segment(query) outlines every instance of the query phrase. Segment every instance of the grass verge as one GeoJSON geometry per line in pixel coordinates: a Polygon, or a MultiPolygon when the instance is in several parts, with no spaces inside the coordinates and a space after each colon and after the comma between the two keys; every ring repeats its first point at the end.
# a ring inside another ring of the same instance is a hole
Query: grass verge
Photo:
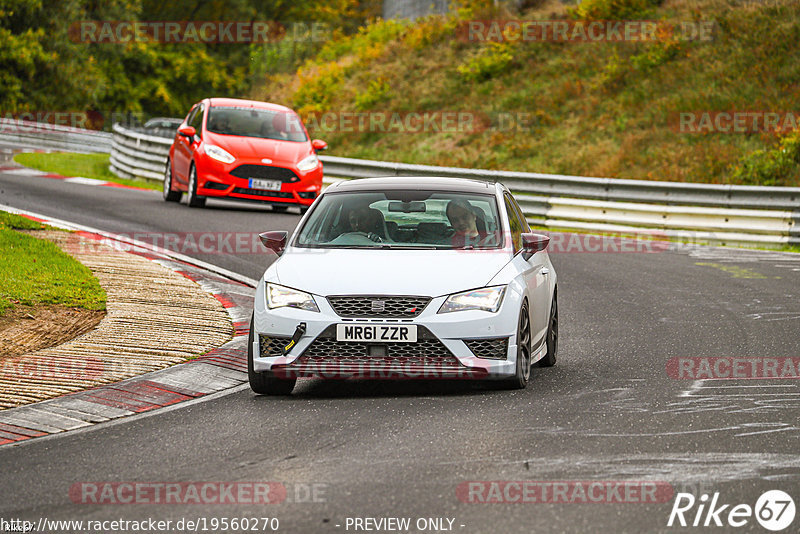
{"type": "Polygon", "coordinates": [[[160,190],[162,186],[160,183],[154,183],[141,180],[131,180],[118,177],[109,171],[109,154],[85,154],[61,152],[47,153],[37,153],[31,152],[14,155],[14,161],[21,165],[43,171],[71,177],[75,176],[102,180],[137,187],[155,190],[160,190]]]}
{"type": "Polygon", "coordinates": [[[5,273],[0,279],[0,316],[16,305],[30,306],[57,305],[84,308],[90,310],[105,310],[106,294],[89,269],[64,252],[54,243],[28,235],[16,230],[37,230],[49,227],[22,217],[0,211],[0,272],[5,273]]]}

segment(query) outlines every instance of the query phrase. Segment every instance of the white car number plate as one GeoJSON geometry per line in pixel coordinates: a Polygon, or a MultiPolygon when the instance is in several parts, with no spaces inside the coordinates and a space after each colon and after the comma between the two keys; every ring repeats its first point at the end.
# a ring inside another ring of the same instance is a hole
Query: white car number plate
{"type": "Polygon", "coordinates": [[[282,183],[280,180],[272,180],[254,179],[250,179],[250,188],[253,189],[267,190],[276,191],[280,191],[282,183]]]}
{"type": "Polygon", "coordinates": [[[365,324],[353,323],[351,324],[337,324],[337,341],[352,342],[390,342],[411,343],[417,341],[417,325],[377,324],[365,324]]]}

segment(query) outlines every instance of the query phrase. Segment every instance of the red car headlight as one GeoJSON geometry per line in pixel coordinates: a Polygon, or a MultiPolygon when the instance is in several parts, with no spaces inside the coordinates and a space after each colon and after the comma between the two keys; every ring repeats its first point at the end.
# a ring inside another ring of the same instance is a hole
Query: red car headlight
{"type": "Polygon", "coordinates": [[[316,154],[312,154],[300,161],[297,165],[298,169],[303,172],[307,171],[312,170],[318,166],[319,160],[316,154]]]}
{"type": "Polygon", "coordinates": [[[236,158],[232,155],[223,149],[217,146],[206,144],[204,148],[206,154],[213,159],[228,164],[234,162],[236,158]]]}

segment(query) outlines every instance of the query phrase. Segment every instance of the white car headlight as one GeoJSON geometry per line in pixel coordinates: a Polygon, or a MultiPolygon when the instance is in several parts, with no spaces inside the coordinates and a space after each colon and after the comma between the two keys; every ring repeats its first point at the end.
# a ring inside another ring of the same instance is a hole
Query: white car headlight
{"type": "Polygon", "coordinates": [[[505,293],[506,286],[493,286],[495,287],[482,288],[451,295],[447,298],[437,313],[444,313],[468,310],[483,310],[491,312],[498,311],[505,293]]]}
{"type": "Polygon", "coordinates": [[[313,169],[317,167],[319,160],[316,154],[312,154],[300,161],[297,165],[298,169],[302,171],[308,171],[313,169]]]}
{"type": "Polygon", "coordinates": [[[273,309],[283,307],[289,307],[301,309],[309,311],[320,312],[312,296],[308,293],[271,283],[267,283],[266,292],[267,305],[269,309],[273,309]]]}
{"type": "Polygon", "coordinates": [[[213,145],[206,144],[204,148],[207,155],[216,160],[225,163],[231,163],[235,161],[235,157],[223,149],[217,146],[213,145]]]}

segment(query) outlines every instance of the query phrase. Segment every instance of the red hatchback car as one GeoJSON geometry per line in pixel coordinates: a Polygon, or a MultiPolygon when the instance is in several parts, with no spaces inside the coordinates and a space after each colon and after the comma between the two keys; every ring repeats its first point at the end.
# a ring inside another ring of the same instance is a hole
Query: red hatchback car
{"type": "Polygon", "coordinates": [[[327,144],[320,140],[310,141],[306,130],[298,115],[287,107],[263,102],[222,98],[209,98],[193,106],[177,133],[170,150],[165,170],[163,196],[166,201],[180,201],[183,192],[188,193],[188,206],[203,207],[208,197],[256,201],[270,203],[275,211],[284,211],[293,204],[305,211],[319,194],[322,186],[323,167],[316,153],[327,148],[327,144]]]}

